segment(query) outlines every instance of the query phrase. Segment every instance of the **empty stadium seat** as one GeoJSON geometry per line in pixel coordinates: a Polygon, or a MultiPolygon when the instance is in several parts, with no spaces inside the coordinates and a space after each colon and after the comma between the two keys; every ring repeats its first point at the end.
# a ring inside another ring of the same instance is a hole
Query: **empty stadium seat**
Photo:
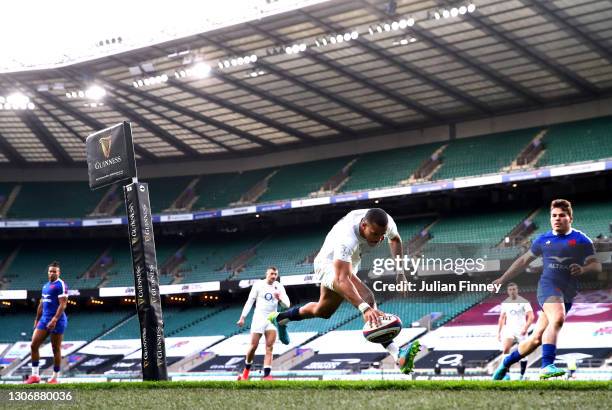
{"type": "Polygon", "coordinates": [[[434,180],[451,179],[499,172],[504,167],[509,166],[521,151],[538,133],[539,129],[524,129],[496,134],[452,140],[442,154],[442,165],[433,176],[434,180]]]}
{"type": "Polygon", "coordinates": [[[435,143],[404,148],[397,148],[392,150],[373,152],[361,155],[353,165],[350,171],[350,176],[348,180],[340,189],[344,192],[348,192],[394,186],[398,185],[400,181],[408,179],[426,159],[428,159],[443,144],[439,143],[435,143]]]}

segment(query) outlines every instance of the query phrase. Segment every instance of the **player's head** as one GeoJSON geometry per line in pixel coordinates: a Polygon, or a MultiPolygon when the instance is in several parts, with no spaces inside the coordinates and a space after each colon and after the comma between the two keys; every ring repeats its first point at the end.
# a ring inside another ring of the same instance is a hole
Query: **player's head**
{"type": "Polygon", "coordinates": [[[386,212],[379,208],[373,208],[369,210],[361,221],[360,226],[360,233],[367,241],[369,245],[374,246],[380,243],[384,238],[387,229],[388,221],[388,216],[386,212]]]}
{"type": "Polygon", "coordinates": [[[557,233],[565,233],[569,231],[571,227],[571,223],[573,222],[573,212],[571,203],[567,200],[563,199],[556,199],[551,202],[550,209],[550,219],[552,230],[557,233]]]}
{"type": "Polygon", "coordinates": [[[265,278],[268,283],[271,284],[278,279],[278,270],[275,266],[271,266],[267,268],[266,273],[266,278],[265,278]]]}
{"type": "Polygon", "coordinates": [[[60,266],[59,262],[56,261],[52,261],[48,266],[48,275],[49,281],[53,282],[54,281],[58,279],[60,274],[60,266]]]}
{"type": "Polygon", "coordinates": [[[518,286],[517,284],[513,282],[509,282],[507,285],[507,291],[508,295],[512,298],[516,298],[518,295],[518,286]]]}

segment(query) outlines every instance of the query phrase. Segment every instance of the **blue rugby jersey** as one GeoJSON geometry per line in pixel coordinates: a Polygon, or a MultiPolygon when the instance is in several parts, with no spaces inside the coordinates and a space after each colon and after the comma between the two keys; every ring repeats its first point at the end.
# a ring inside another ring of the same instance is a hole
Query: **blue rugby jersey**
{"type": "MultiPolygon", "coordinates": [[[[64,281],[58,278],[55,282],[47,282],[42,289],[42,318],[49,318],[55,315],[59,306],[59,297],[67,297],[68,290],[64,281]]],[[[66,318],[65,311],[60,319],[66,318]]]]}

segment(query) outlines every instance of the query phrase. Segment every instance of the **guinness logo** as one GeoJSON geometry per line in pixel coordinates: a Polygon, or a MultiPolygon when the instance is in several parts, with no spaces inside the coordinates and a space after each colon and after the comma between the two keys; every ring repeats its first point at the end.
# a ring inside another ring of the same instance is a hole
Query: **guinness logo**
{"type": "Polygon", "coordinates": [[[110,135],[106,137],[101,137],[99,140],[100,145],[102,149],[103,154],[106,159],[109,159],[111,153],[111,149],[112,135],[110,135]]]}

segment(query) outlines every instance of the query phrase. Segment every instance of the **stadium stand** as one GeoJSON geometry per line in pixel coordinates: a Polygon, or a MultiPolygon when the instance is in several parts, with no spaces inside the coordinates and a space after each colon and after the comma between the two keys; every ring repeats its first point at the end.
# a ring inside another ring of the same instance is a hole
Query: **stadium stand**
{"type": "Polygon", "coordinates": [[[545,151],[538,163],[539,166],[562,164],[567,164],[575,162],[579,162],[612,157],[612,117],[604,117],[595,119],[559,124],[550,127],[544,137],[545,151]]]}
{"type": "Polygon", "coordinates": [[[522,149],[535,137],[538,131],[537,129],[525,129],[497,134],[453,140],[442,153],[442,165],[433,176],[434,180],[451,179],[499,172],[503,167],[509,166],[522,149]]]}
{"type": "Polygon", "coordinates": [[[183,337],[194,336],[208,336],[217,335],[230,336],[248,330],[249,324],[239,329],[236,324],[242,310],[242,305],[234,305],[228,307],[219,309],[215,312],[214,308],[208,308],[211,315],[203,314],[202,308],[194,308],[187,310],[181,311],[181,315],[180,320],[176,325],[169,325],[171,330],[166,333],[169,336],[183,337]],[[186,319],[192,319],[187,323],[186,319]],[[178,323],[181,323],[180,327],[178,323]]]}
{"type": "Polygon", "coordinates": [[[0,343],[13,343],[22,340],[28,340],[31,336],[33,326],[33,322],[35,318],[34,313],[27,313],[9,312],[11,313],[0,312],[0,321],[1,325],[0,330],[0,343]],[[26,335],[22,337],[22,333],[26,335]]]}
{"type": "Polygon", "coordinates": [[[290,199],[308,197],[310,193],[314,193],[318,191],[326,181],[340,171],[353,158],[345,157],[288,165],[280,168],[276,174],[269,180],[268,189],[258,200],[258,202],[269,202],[284,199],[290,199]]]}
{"type": "Polygon", "coordinates": [[[285,275],[308,274],[313,272],[313,266],[311,261],[308,261],[308,257],[316,253],[322,244],[326,233],[318,229],[310,232],[306,231],[302,231],[297,235],[287,234],[279,235],[275,235],[263,241],[255,250],[255,255],[247,261],[244,271],[240,272],[238,278],[243,279],[262,278],[268,266],[276,266],[279,270],[280,275],[285,275]]]}
{"type": "Polygon", "coordinates": [[[230,206],[231,204],[240,200],[241,196],[249,190],[253,186],[272,172],[272,169],[262,169],[240,173],[231,173],[207,175],[202,176],[195,188],[196,194],[198,197],[192,209],[212,209],[230,206]]]}
{"type": "Polygon", "coordinates": [[[431,156],[442,144],[429,144],[392,150],[375,152],[361,155],[353,165],[350,171],[350,177],[346,183],[342,186],[341,191],[348,192],[379,188],[399,185],[400,182],[408,179],[421,163],[431,156]]]}
{"type": "MultiPolygon", "coordinates": [[[[169,208],[186,187],[193,178],[191,175],[186,177],[178,177],[158,178],[145,181],[149,183],[149,193],[151,206],[153,213],[160,213],[169,208]]],[[[119,212],[123,214],[125,211],[123,207],[119,207],[119,212]]]]}
{"type": "Polygon", "coordinates": [[[241,237],[243,238],[232,240],[218,240],[218,241],[198,239],[193,241],[188,244],[184,251],[185,260],[178,273],[183,276],[182,283],[191,283],[207,281],[224,280],[228,279],[232,273],[232,267],[228,265],[234,259],[257,244],[257,238],[241,237]]]}
{"type": "Polygon", "coordinates": [[[92,240],[88,241],[66,240],[59,241],[26,241],[21,244],[16,257],[11,264],[7,267],[3,276],[9,280],[7,289],[17,289],[40,290],[47,281],[47,264],[57,259],[61,264],[61,277],[67,284],[69,289],[74,288],[94,288],[100,282],[99,278],[88,279],[82,278],[83,274],[95,260],[103,248],[103,242],[92,240]]]}
{"type": "Polygon", "coordinates": [[[21,189],[7,215],[8,218],[34,219],[47,218],[75,218],[82,217],[93,211],[104,194],[104,190],[90,191],[87,182],[29,182],[21,184],[21,189]]]}
{"type": "Polygon", "coordinates": [[[289,332],[315,332],[319,334],[322,334],[332,330],[336,330],[344,324],[356,318],[362,321],[361,327],[363,327],[363,321],[361,318],[361,313],[355,309],[352,305],[344,301],[329,319],[316,318],[295,322],[290,322],[288,325],[289,332]]]}

